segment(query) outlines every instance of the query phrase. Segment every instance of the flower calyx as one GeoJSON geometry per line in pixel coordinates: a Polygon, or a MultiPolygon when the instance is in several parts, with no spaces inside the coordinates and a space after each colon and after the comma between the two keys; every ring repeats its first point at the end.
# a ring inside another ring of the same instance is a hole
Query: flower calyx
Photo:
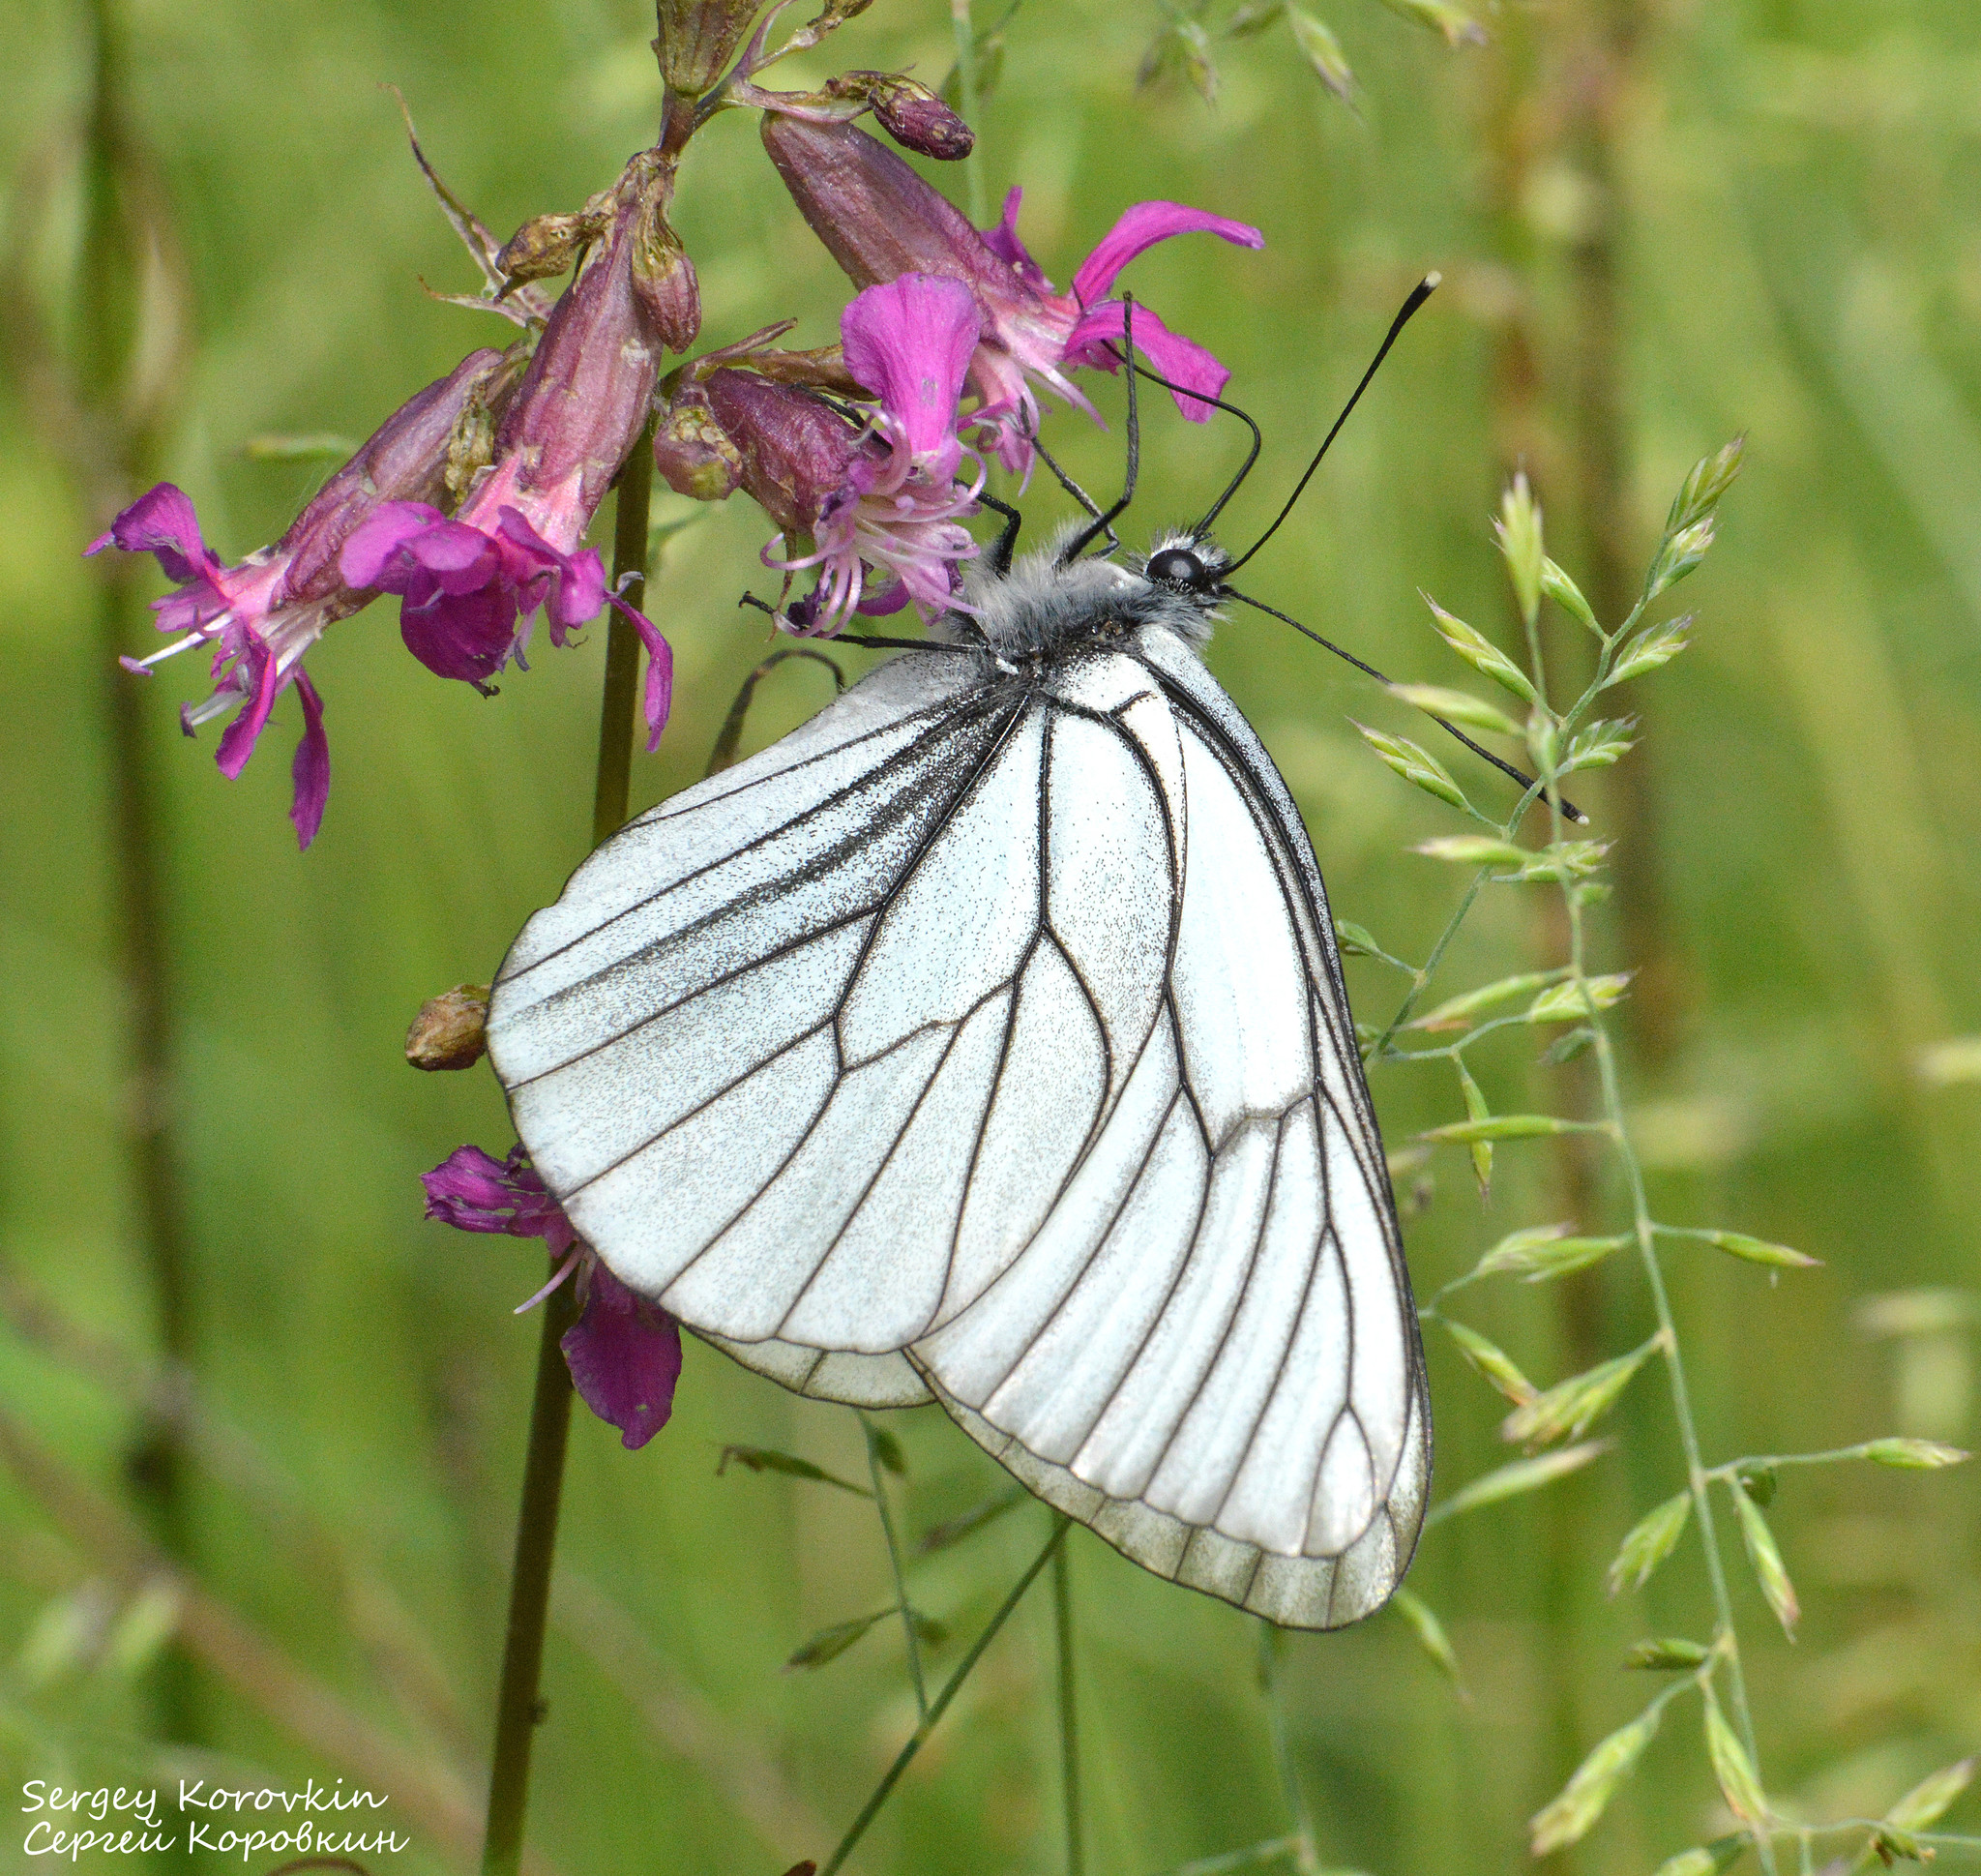
{"type": "Polygon", "coordinates": [[[717,86],[762,10],[762,0],[659,0],[657,15],[658,34],[652,44],[662,77],[672,94],[690,100],[699,99],[717,86]]]}

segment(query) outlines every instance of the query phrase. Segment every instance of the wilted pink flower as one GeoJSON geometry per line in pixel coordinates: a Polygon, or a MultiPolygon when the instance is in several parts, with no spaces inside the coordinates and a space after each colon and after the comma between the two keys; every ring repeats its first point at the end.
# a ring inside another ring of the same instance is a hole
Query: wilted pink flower
{"type": "Polygon", "coordinates": [[[306,849],[318,831],[330,784],[322,703],[301,662],[329,624],[358,611],[374,595],[349,583],[339,567],[340,551],[380,505],[442,491],[449,440],[467,402],[502,364],[501,354],[485,348],[401,406],[321,490],[277,544],[228,567],[203,541],[192,502],[172,484],[161,484],[118,515],[107,531],[85,551],[151,551],[180,590],[154,603],[160,630],[182,636],[149,658],[122,660],[139,673],[194,644],[213,643],[215,690],[205,701],[182,708],[187,734],[217,716],[237,710],[219,742],[216,760],[223,775],[240,775],[281,691],[293,685],[302,706],[305,730],[294,759],[291,819],[306,849]]]}
{"type": "MultiPolygon", "coordinates": [[[[553,644],[563,645],[571,630],[595,618],[611,597],[598,552],[577,545],[647,417],[661,342],[633,280],[641,211],[636,197],[621,207],[599,249],[556,306],[495,437],[492,461],[452,520],[427,501],[384,503],[344,545],[340,561],[347,581],[401,595],[400,633],[414,655],[437,674],[484,686],[513,658],[521,663],[536,611],[546,612],[553,644]]],[[[671,691],[671,654],[663,637],[643,615],[621,604],[650,652],[644,708],[652,749],[665,721],[671,691]]]]}
{"type": "MultiPolygon", "coordinates": [[[[912,274],[858,295],[842,315],[844,367],[879,400],[864,430],[820,396],[735,369],[717,370],[697,395],[736,457],[741,486],[776,520],[782,534],[763,553],[765,564],[785,572],[816,569],[814,590],[780,615],[788,628],[814,636],[841,631],[855,611],[881,615],[912,603],[929,618],[956,605],[957,564],[979,551],[961,519],[974,512],[983,467],[956,435],[957,402],[982,323],[970,291],[953,280],[912,274]],[[957,480],[967,460],[974,473],[967,484],[957,480]]],[[[693,446],[656,443],[662,474],[688,492],[713,446],[695,436],[693,446]]]]}
{"type": "Polygon", "coordinates": [[[421,1176],[427,1194],[427,1215],[465,1231],[543,1238],[552,1257],[562,1260],[552,1279],[521,1307],[528,1308],[574,1276],[578,1286],[579,1316],[559,1341],[577,1392],[596,1415],[620,1429],[623,1446],[637,1449],[668,1421],[682,1362],[678,1325],[666,1311],[624,1286],[580,1240],[518,1144],[501,1163],[472,1145],[459,1147],[433,1171],[421,1176]]]}
{"type": "MultiPolygon", "coordinates": [[[[1007,468],[1028,472],[1040,411],[1035,382],[1092,415],[1092,406],[1065,374],[1076,367],[1117,368],[1109,342],[1122,339],[1124,302],[1106,297],[1123,268],[1146,249],[1177,233],[1207,230],[1242,247],[1262,247],[1260,232],[1249,225],[1170,201],[1144,201],[1128,210],[1077,270],[1069,294],[1058,294],[1016,233],[1020,191],[1010,192],[999,226],[982,233],[899,157],[853,125],[814,123],[767,112],[761,129],[766,147],[804,218],[850,277],[863,287],[911,272],[949,276],[968,285],[984,314],[982,330],[969,370],[969,383],[981,402],[975,415],[1007,468]]],[[[1202,422],[1210,407],[1186,393],[1219,396],[1229,373],[1208,351],[1167,328],[1149,309],[1137,305],[1133,342],[1158,374],[1184,388],[1175,400],[1184,416],[1202,422]]]]}

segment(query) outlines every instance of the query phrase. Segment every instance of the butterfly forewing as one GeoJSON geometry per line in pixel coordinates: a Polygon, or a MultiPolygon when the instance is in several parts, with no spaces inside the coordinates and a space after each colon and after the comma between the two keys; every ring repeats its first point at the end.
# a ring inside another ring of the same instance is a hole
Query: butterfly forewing
{"type": "Polygon", "coordinates": [[[882,668],[794,736],[641,818],[594,856],[520,938],[496,989],[489,1042],[523,1141],[581,1234],[621,1276],[740,1358],[802,1391],[872,1405],[902,1405],[931,1388],[968,1431],[1036,1490],[1150,1567],[1297,1626],[1334,1626],[1378,1604],[1409,1557],[1427,1485],[1429,1426],[1413,1311],[1312,849],[1264,751],[1190,649],[1149,626],[1117,650],[1084,649],[1029,677],[959,653],[907,656],[882,668]]]}

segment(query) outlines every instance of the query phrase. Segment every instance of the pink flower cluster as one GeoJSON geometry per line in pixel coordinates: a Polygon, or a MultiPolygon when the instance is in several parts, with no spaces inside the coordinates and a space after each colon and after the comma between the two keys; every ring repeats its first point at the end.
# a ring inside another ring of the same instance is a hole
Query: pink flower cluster
{"type": "MultiPolygon", "coordinates": [[[[586,533],[650,422],[656,470],[680,492],[710,500],[745,490],[778,528],[760,557],[785,579],[777,621],[790,632],[831,636],[856,618],[913,610],[929,622],[958,609],[990,455],[1019,476],[1030,474],[1045,391],[1099,421],[1072,372],[1120,369],[1129,313],[1114,285],[1132,260],[1170,235],[1198,231],[1257,249],[1261,236],[1246,224],[1169,201],[1130,207],[1058,292],[1018,235],[1020,191],[1012,190],[997,226],[981,232],[901,159],[849,120],[868,110],[904,146],[942,159],[968,153],[971,133],[933,94],[899,74],[847,73],[814,93],[766,93],[755,84],[775,9],[742,45],[754,9],[729,6],[656,41],[670,98],[667,134],[577,214],[537,217],[498,252],[484,227],[444,196],[488,284],[483,304],[530,329],[508,352],[481,348],[396,410],[271,546],[230,564],[207,545],[188,495],[163,483],[122,510],[87,552],[152,553],[174,589],[153,603],[167,646],[124,664],[140,673],[195,645],[211,650],[212,694],[181,709],[186,732],[225,715],[216,761],[229,779],[240,775],[286,691],[301,707],[290,815],[302,848],[320,832],[331,778],[323,701],[305,665],[330,626],[393,594],[406,649],[433,674],[487,690],[508,666],[522,668],[539,614],[555,647],[614,606],[645,643],[647,748],[655,747],[671,706],[672,652],[654,624],[613,591],[586,533]],[[673,109],[722,84],[729,102],[760,109],[765,149],[804,219],[855,284],[835,349],[772,353],[777,328],[660,375],[661,354],[692,346],[701,319],[695,271],[665,219],[681,146],[705,113],[673,109]],[[538,283],[571,269],[572,283],[554,301],[538,283]]],[[[636,1448],[667,1421],[682,1361],[678,1327],[665,1310],[627,1288],[582,1242],[518,1146],[502,1161],[464,1146],[424,1177],[428,1214],[463,1230],[543,1238],[557,1269],[536,1299],[575,1283],[578,1317],[561,1344],[578,1393],[636,1448]]],[[[1138,304],[1132,342],[1191,420],[1203,421],[1228,375],[1218,360],[1138,304]]]]}

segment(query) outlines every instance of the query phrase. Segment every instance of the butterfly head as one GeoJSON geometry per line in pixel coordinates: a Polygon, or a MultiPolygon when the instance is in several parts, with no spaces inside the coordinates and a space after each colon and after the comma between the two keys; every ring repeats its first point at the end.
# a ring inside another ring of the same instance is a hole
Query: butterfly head
{"type": "Polygon", "coordinates": [[[1210,604],[1222,595],[1222,578],[1231,563],[1231,556],[1209,536],[1181,534],[1159,540],[1140,565],[1141,576],[1152,585],[1167,593],[1210,604]]]}

